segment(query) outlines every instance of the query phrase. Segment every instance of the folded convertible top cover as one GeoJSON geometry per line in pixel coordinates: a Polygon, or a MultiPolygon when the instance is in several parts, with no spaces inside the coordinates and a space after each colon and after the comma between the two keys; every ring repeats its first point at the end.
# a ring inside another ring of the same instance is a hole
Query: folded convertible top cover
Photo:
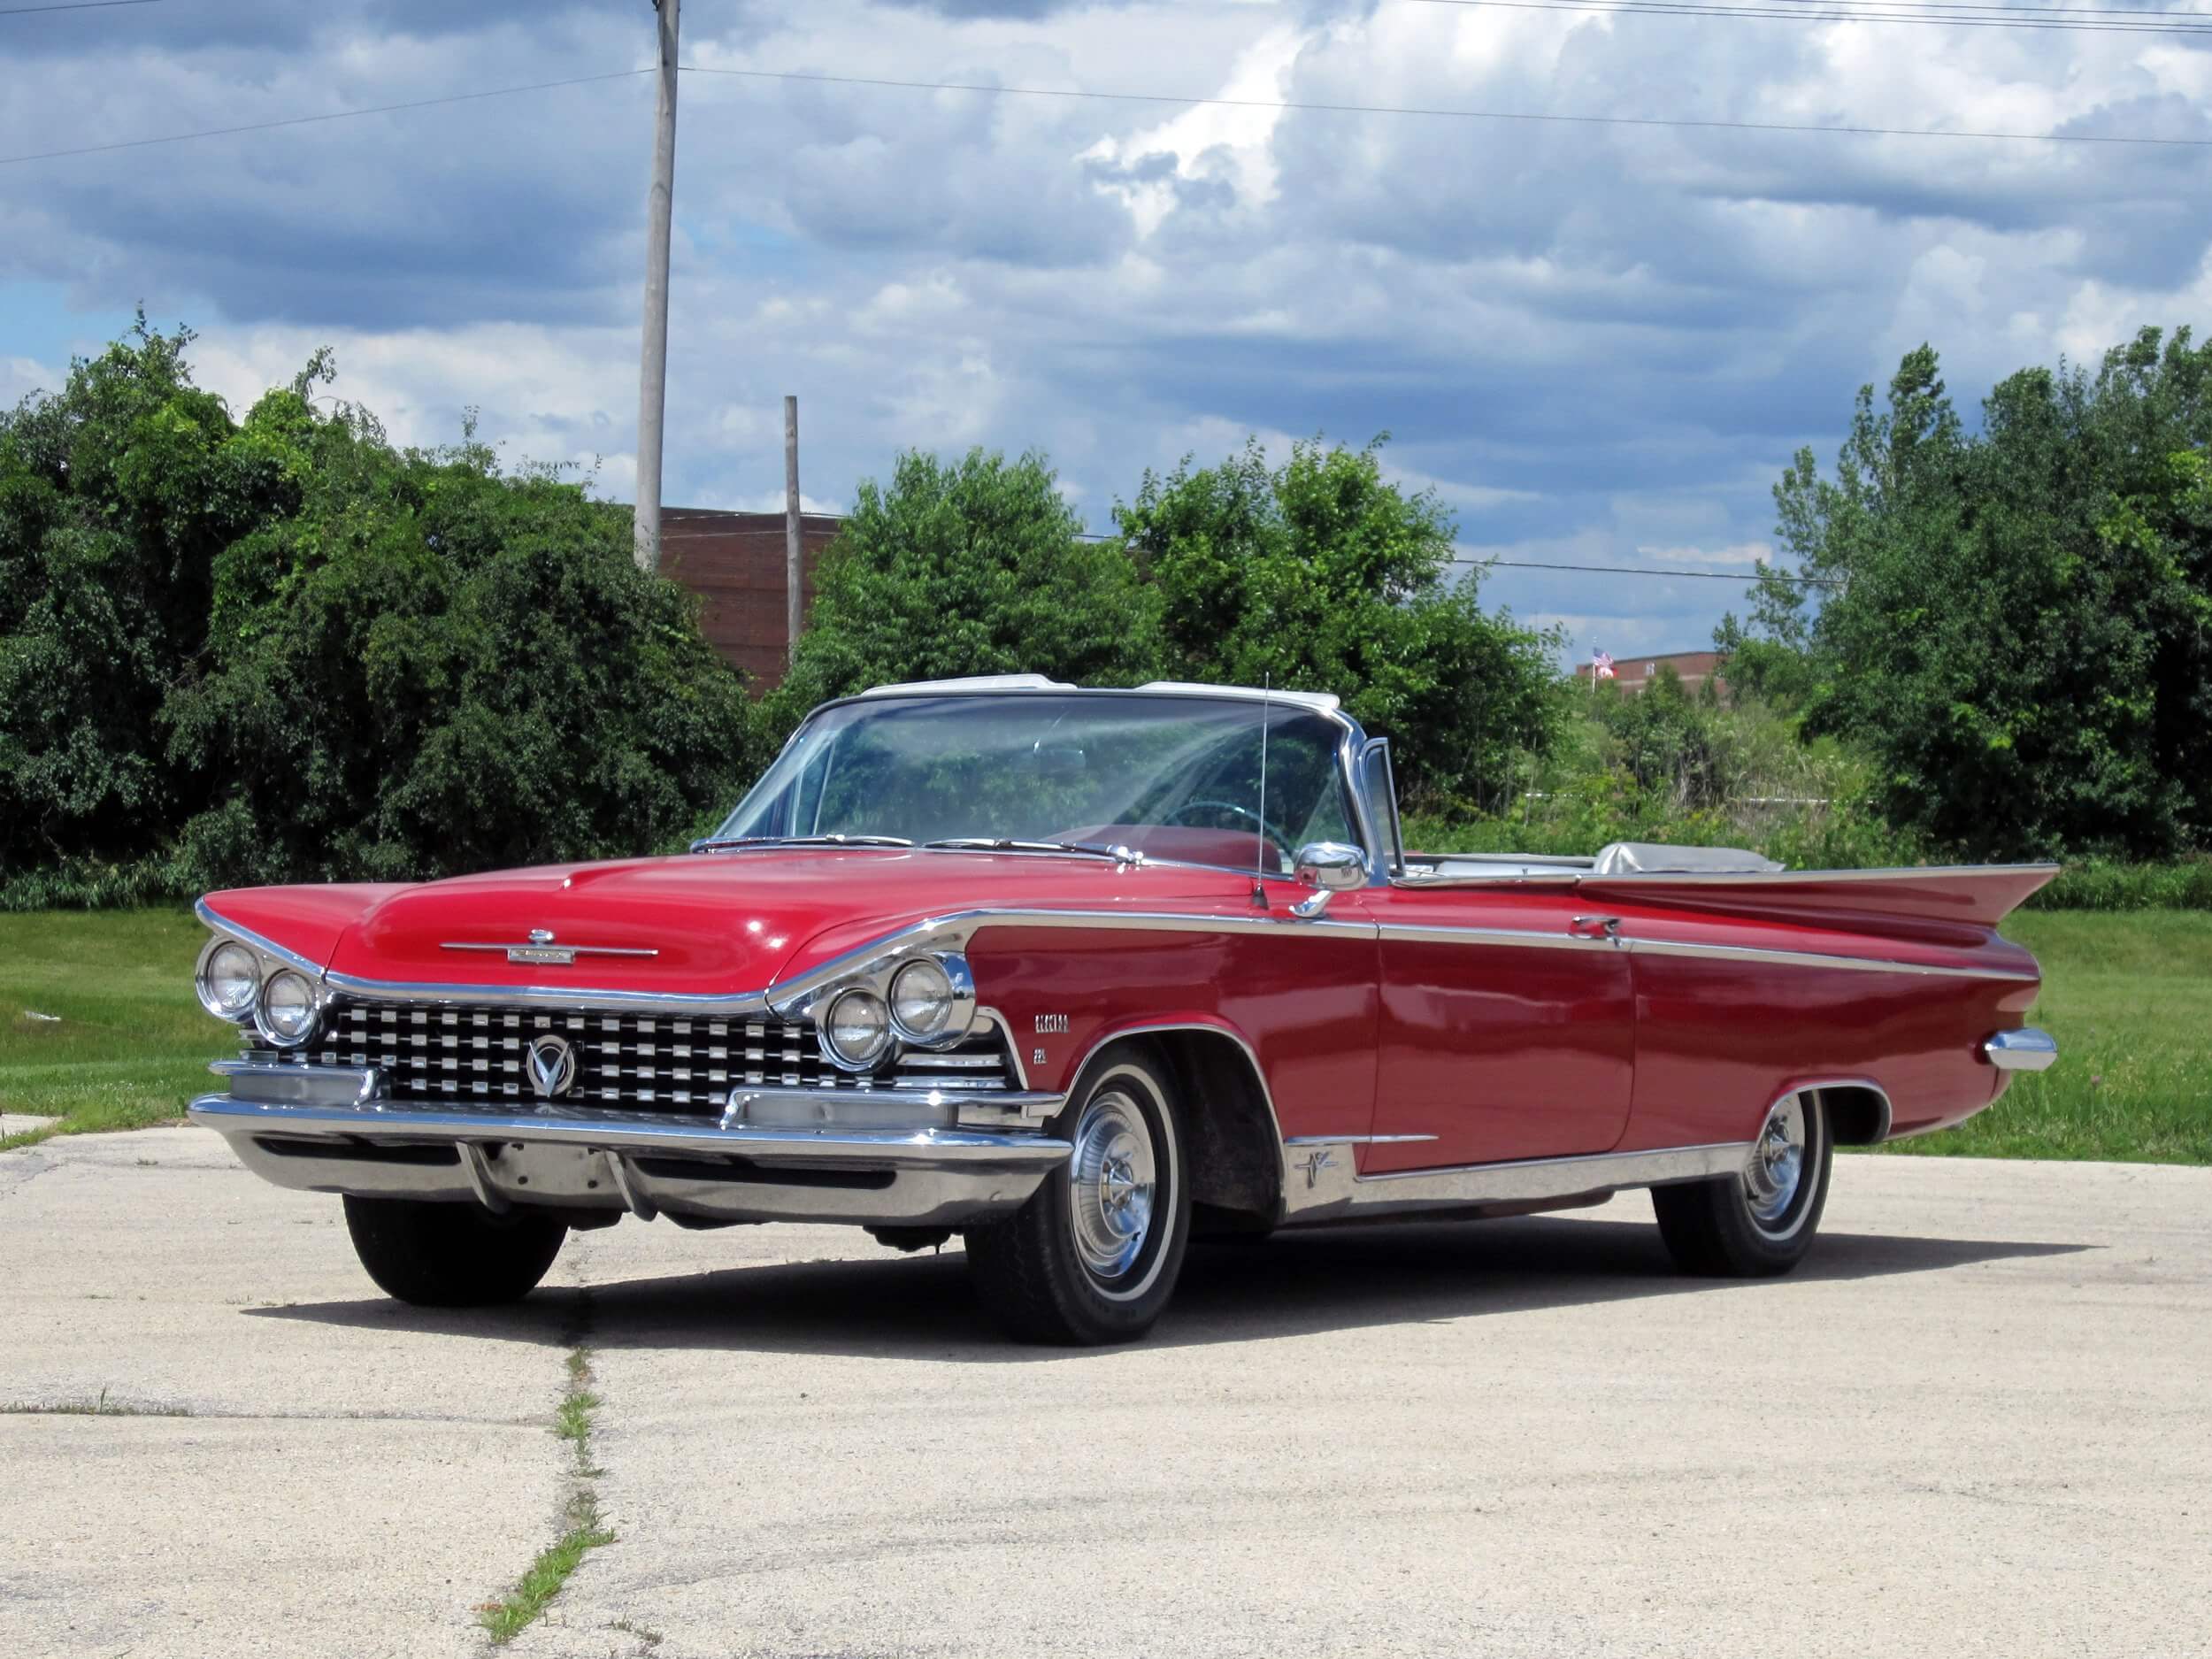
{"type": "Polygon", "coordinates": [[[1786,867],[1746,849],[1617,841],[1601,849],[1594,860],[1592,874],[1601,877],[1643,873],[1775,873],[1786,867]]]}

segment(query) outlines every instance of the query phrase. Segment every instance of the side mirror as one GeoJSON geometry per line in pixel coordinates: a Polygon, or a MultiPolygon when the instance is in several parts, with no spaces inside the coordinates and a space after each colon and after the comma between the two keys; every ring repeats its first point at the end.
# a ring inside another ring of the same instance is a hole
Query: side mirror
{"type": "Polygon", "coordinates": [[[1367,856],[1362,849],[1340,842],[1319,841],[1302,845],[1294,856],[1294,872],[1296,881],[1317,889],[1313,895],[1290,906],[1292,915],[1301,919],[1317,919],[1324,914],[1332,894],[1364,886],[1370,874],[1367,856]]]}
{"type": "Polygon", "coordinates": [[[1366,885],[1369,876],[1368,858],[1362,849],[1341,842],[1319,841],[1304,844],[1295,853],[1294,875],[1301,884],[1329,892],[1348,890],[1366,885]]]}

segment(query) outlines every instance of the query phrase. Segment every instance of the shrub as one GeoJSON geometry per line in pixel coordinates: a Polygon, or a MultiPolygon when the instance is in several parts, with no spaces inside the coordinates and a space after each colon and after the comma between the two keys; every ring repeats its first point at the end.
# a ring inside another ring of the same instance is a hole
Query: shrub
{"type": "Polygon", "coordinates": [[[976,449],[951,465],[916,451],[899,456],[889,486],[863,481],[854,508],[818,568],[813,603],[787,680],[770,699],[772,723],[785,730],[816,703],[879,683],[1030,671],[1077,683],[1128,685],[1155,675],[1158,658],[1157,603],[1120,548],[1087,541],[1043,457],[1027,454],[1014,461],[976,449]]]}
{"type": "Polygon", "coordinates": [[[1166,479],[1148,473],[1135,498],[1115,513],[1132,556],[1159,594],[1164,670],[1173,679],[1334,691],[1371,733],[1390,736],[1400,787],[1412,803],[1437,805],[1463,798],[1529,755],[1547,752],[1558,723],[1560,699],[1551,663],[1559,638],[1480,610],[1476,575],[1448,580],[1454,552],[1452,519],[1429,493],[1408,494],[1382,478],[1379,439],[1362,451],[1302,442],[1281,466],[1270,466],[1257,441],[1217,466],[1193,471],[1187,459],[1166,479]]]}
{"type": "Polygon", "coordinates": [[[647,850],[672,843],[730,797],[759,761],[757,723],[741,681],[704,641],[691,596],[632,563],[627,516],[545,471],[503,475],[490,449],[472,442],[435,452],[396,449],[362,411],[319,414],[306,396],[326,358],[234,422],[218,400],[190,387],[182,353],[189,334],[154,335],[137,333],[0,423],[0,903],[128,902],[233,882],[350,878],[413,879],[492,865],[647,850]]]}

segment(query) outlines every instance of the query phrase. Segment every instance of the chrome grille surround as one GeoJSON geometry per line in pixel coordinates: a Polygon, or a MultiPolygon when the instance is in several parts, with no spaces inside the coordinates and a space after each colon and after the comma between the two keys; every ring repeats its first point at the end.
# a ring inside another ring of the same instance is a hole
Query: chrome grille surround
{"type": "Polygon", "coordinates": [[[812,1022],[763,1015],[725,1018],[496,1003],[438,1005],[344,998],[326,1010],[320,1034],[302,1048],[281,1052],[258,1044],[244,1052],[249,1059],[311,1066],[376,1067],[385,1073],[388,1099],[404,1102],[538,1102],[524,1061],[529,1044],[542,1033],[560,1034],[574,1047],[579,1067],[573,1086],[555,1104],[706,1115],[720,1112],[733,1089],[798,1087],[864,1094],[876,1087],[987,1094],[1014,1087],[1003,1033],[987,1018],[970,1036],[943,1051],[907,1050],[883,1070],[855,1076],[824,1061],[812,1022]]]}

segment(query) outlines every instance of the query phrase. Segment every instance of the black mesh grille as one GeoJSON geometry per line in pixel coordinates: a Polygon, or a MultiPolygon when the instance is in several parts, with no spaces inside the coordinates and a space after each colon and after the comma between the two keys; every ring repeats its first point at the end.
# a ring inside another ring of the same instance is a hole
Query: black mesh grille
{"type": "Polygon", "coordinates": [[[388,1076],[391,1099],[419,1102],[534,1101],[539,1097],[525,1066],[528,1047],[541,1033],[558,1033],[575,1051],[578,1075],[561,1103],[709,1114],[718,1111],[733,1087],[794,1087],[862,1090],[883,1087],[1002,1090],[1010,1087],[1003,1047],[995,1031],[987,1031],[944,1052],[909,1051],[889,1071],[859,1078],[833,1067],[820,1056],[812,1025],[761,1018],[725,1019],[513,1006],[427,1007],[355,1002],[331,1010],[324,1033],[305,1049],[282,1056],[295,1064],[380,1067],[388,1076]]]}

